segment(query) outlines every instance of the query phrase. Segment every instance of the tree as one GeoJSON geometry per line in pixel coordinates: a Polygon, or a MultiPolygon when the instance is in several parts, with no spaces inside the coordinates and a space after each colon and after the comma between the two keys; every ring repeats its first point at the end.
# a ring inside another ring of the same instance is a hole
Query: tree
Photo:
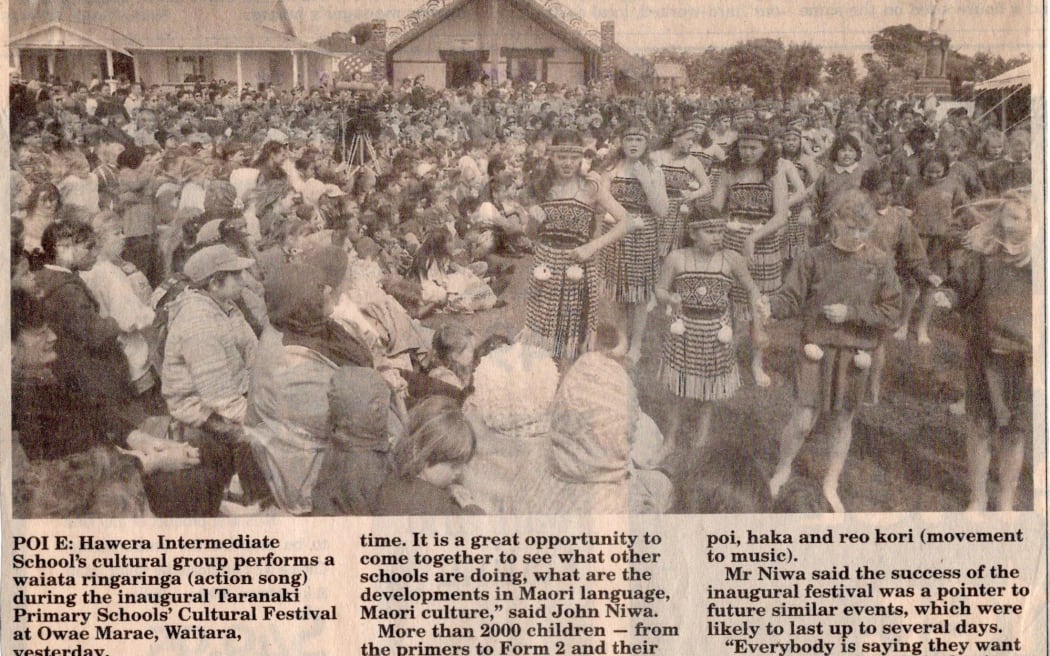
{"type": "Polygon", "coordinates": [[[345,32],[333,32],[328,36],[318,40],[316,44],[321,47],[332,52],[349,52],[365,44],[370,40],[372,33],[372,27],[371,23],[366,21],[356,24],[349,30],[345,32]]]}
{"type": "Polygon", "coordinates": [[[897,68],[908,72],[916,79],[922,74],[925,57],[925,51],[922,45],[922,39],[928,33],[909,24],[905,24],[886,27],[873,34],[870,41],[875,55],[882,59],[889,68],[897,68]]]}
{"type": "Polygon", "coordinates": [[[363,45],[371,39],[372,33],[372,26],[371,22],[367,21],[356,24],[350,29],[349,33],[354,39],[355,44],[359,45],[363,45]]]}
{"type": "Polygon", "coordinates": [[[856,72],[855,63],[852,57],[844,54],[834,54],[825,63],[824,70],[831,79],[832,83],[836,85],[851,86],[856,82],[856,72]]]}
{"type": "Polygon", "coordinates": [[[781,90],[784,98],[788,98],[798,91],[817,86],[819,82],[824,63],[824,58],[819,48],[809,43],[789,45],[786,52],[783,77],[781,85],[781,90]]]}
{"type": "Polygon", "coordinates": [[[855,91],[857,77],[855,63],[852,57],[842,54],[834,54],[826,60],[824,66],[824,72],[826,76],[825,85],[829,91],[837,95],[844,95],[855,91]]]}
{"type": "Polygon", "coordinates": [[[765,99],[777,97],[781,89],[781,83],[783,79],[786,53],[781,40],[764,38],[739,43],[726,49],[723,63],[718,77],[721,84],[737,87],[745,85],[754,90],[756,98],[765,99]]]}

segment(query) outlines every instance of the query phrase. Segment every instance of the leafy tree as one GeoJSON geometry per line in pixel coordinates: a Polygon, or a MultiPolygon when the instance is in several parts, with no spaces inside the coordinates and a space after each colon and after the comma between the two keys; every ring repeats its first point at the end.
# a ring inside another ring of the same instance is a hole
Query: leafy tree
{"type": "Polygon", "coordinates": [[[921,42],[927,32],[908,24],[885,27],[872,35],[870,42],[875,55],[881,59],[890,68],[901,69],[910,73],[916,78],[922,74],[924,64],[925,52],[921,42]]]}
{"type": "Polygon", "coordinates": [[[856,73],[855,64],[853,58],[844,54],[835,54],[828,58],[824,66],[824,70],[833,82],[846,85],[853,85],[856,81],[856,73]]]}
{"type": "Polygon", "coordinates": [[[799,91],[818,85],[824,64],[824,58],[819,48],[809,43],[789,45],[785,55],[784,71],[781,86],[783,97],[787,98],[799,91]]]}
{"type": "Polygon", "coordinates": [[[371,23],[366,21],[356,24],[349,30],[345,32],[333,32],[328,36],[318,40],[316,44],[321,47],[332,52],[347,52],[355,49],[366,43],[370,40],[372,33],[372,27],[371,23]]]}
{"type": "Polygon", "coordinates": [[[366,44],[371,38],[372,34],[372,24],[368,20],[355,25],[350,29],[349,34],[354,38],[354,42],[358,45],[366,44]]]}
{"type": "Polygon", "coordinates": [[[726,49],[723,63],[720,69],[719,83],[730,86],[747,86],[754,90],[756,98],[763,99],[775,98],[779,95],[784,74],[786,53],[782,41],[775,39],[763,38],[739,43],[726,49]]]}

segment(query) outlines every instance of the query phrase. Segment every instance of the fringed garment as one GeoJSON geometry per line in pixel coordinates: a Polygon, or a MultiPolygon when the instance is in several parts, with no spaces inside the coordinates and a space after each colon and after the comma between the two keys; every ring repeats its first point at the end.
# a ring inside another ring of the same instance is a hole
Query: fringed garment
{"type": "MultiPolygon", "coordinates": [[[[792,260],[807,250],[810,246],[808,237],[809,227],[800,223],[800,216],[807,205],[805,201],[791,207],[782,239],[782,255],[784,260],[792,260]]],[[[811,184],[812,180],[806,167],[799,160],[788,160],[797,170],[803,183],[803,187],[807,187],[811,184]]]]}
{"type": "MultiPolygon", "coordinates": [[[[768,181],[759,183],[735,183],[728,189],[727,209],[730,221],[724,234],[723,248],[743,254],[745,241],[756,228],[768,222],[774,216],[772,184],[768,181]]],[[[749,269],[755,283],[762,294],[772,294],[780,289],[782,282],[782,263],[780,243],[780,233],[767,236],[755,243],[753,257],[749,263],[749,269]]],[[[730,293],[737,316],[743,320],[749,320],[751,315],[747,290],[736,284],[730,293]]]]}
{"type": "Polygon", "coordinates": [[[629,214],[639,216],[644,222],[644,226],[625,236],[617,242],[603,249],[601,254],[606,294],[621,304],[647,302],[653,295],[659,267],[657,253],[657,223],[640,182],[636,179],[616,176],[610,182],[610,193],[624,208],[629,214]]]}
{"type": "Polygon", "coordinates": [[[572,255],[572,250],[589,242],[593,234],[594,212],[589,205],[574,198],[547,201],[540,204],[547,217],[539,227],[534,248],[534,267],[527,294],[525,327],[519,337],[519,341],[544,348],[557,359],[571,361],[590,348],[597,325],[597,313],[601,282],[595,261],[577,264],[572,255]],[[574,265],[579,266],[584,273],[579,280],[572,280],[566,271],[574,265]],[[537,270],[542,270],[544,275],[536,276],[537,270]]]}
{"type": "Polygon", "coordinates": [[[666,190],[669,203],[667,218],[660,222],[658,233],[659,257],[664,257],[672,251],[682,247],[684,234],[683,217],[680,211],[683,202],[682,198],[690,183],[695,181],[693,175],[683,166],[661,165],[665,178],[666,190]]]}
{"type": "Polygon", "coordinates": [[[672,323],[681,320],[686,330],[680,336],[670,332],[664,338],[659,378],[664,387],[677,396],[704,401],[720,400],[731,397],[741,385],[731,332],[724,335],[725,341],[718,339],[719,331],[732,329],[730,290],[735,286],[732,277],[724,272],[724,258],[718,271],[687,271],[679,273],[673,282],[673,291],[682,296],[682,310],[674,317],[672,323]]]}

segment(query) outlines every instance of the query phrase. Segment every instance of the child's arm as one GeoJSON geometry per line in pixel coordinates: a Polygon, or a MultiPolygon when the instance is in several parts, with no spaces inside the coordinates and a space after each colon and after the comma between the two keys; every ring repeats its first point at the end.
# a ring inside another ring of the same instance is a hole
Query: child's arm
{"type": "Polygon", "coordinates": [[[789,212],[786,176],[781,168],[774,176],[772,180],[773,188],[773,207],[774,213],[771,219],[763,225],[757,226],[745,241],[744,252],[749,258],[753,255],[754,247],[756,242],[770,235],[775,234],[786,225],[789,212]]]}
{"type": "Polygon", "coordinates": [[[712,193],[712,186],[709,177],[700,161],[694,157],[689,157],[686,161],[686,167],[699,184],[699,188],[695,191],[690,191],[683,195],[684,199],[691,201],[706,195],[712,193]]]}
{"type": "Polygon", "coordinates": [[[669,205],[664,177],[662,169],[658,166],[649,167],[640,162],[635,165],[634,172],[644,191],[650,208],[657,217],[662,218],[667,215],[669,205]]]}
{"type": "Polygon", "coordinates": [[[801,161],[808,174],[811,181],[809,186],[806,189],[806,197],[810,198],[814,197],[817,182],[820,178],[824,168],[811,156],[802,156],[801,161]]]}
{"type": "Polygon", "coordinates": [[[764,329],[764,312],[762,296],[760,290],[754,282],[745,260],[738,253],[731,251],[723,251],[725,260],[736,283],[747,291],[752,314],[751,331],[751,338],[755,346],[762,347],[768,345],[769,339],[764,329]]]}
{"type": "Polygon", "coordinates": [[[908,217],[904,216],[901,220],[901,227],[896,252],[898,260],[901,264],[903,270],[907,272],[910,277],[921,285],[929,285],[937,288],[943,281],[930,269],[926,252],[919,235],[908,217]]]}
{"type": "Polygon", "coordinates": [[[813,263],[813,259],[810,251],[798,258],[784,278],[782,287],[772,296],[768,299],[771,316],[778,319],[792,317],[800,314],[802,306],[808,294],[808,289],[813,263]]]}
{"type": "MultiPolygon", "coordinates": [[[[880,271],[880,283],[876,288],[870,303],[853,306],[846,306],[844,321],[872,327],[881,330],[891,330],[897,327],[902,303],[902,294],[899,280],[892,268],[891,264],[887,261],[880,271]]],[[[836,322],[829,315],[829,320],[836,322]]]]}
{"type": "Polygon", "coordinates": [[[618,241],[625,235],[638,227],[634,224],[634,220],[617,200],[611,196],[608,185],[605,180],[594,173],[589,173],[585,182],[593,202],[616,219],[616,225],[605,233],[591,240],[573,251],[577,260],[583,262],[589,261],[603,248],[618,241]]]}
{"type": "Polygon", "coordinates": [[[791,190],[787,200],[788,207],[792,207],[800,204],[804,202],[807,194],[807,190],[797,169],[792,163],[781,159],[779,168],[783,170],[786,176],[786,180],[791,190]]]}
{"type": "Polygon", "coordinates": [[[670,306],[676,312],[681,303],[681,299],[678,295],[671,292],[671,286],[675,277],[681,271],[682,250],[676,250],[669,254],[662,265],[659,278],[655,286],[655,295],[658,301],[670,306]]]}

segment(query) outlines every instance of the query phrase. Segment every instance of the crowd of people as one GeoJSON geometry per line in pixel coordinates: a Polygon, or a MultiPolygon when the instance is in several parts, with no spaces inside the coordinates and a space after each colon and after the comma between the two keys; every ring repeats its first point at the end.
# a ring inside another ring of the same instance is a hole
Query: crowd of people
{"type": "Polygon", "coordinates": [[[1031,138],[1024,125],[1005,134],[957,109],[942,120],[921,100],[800,99],[766,104],[737,93],[714,99],[684,90],[618,96],[599,86],[571,88],[529,82],[433,91],[417,80],[379,89],[237,87],[223,82],[157,87],[94,79],[88,83],[12,82],[11,92],[12,344],[16,515],[30,517],[292,515],[662,513],[687,496],[705,513],[789,509],[793,459],[823,414],[833,434],[821,503],[843,512],[837,485],[849,451],[854,414],[863,403],[878,403],[887,348],[910,335],[927,345],[936,308],[954,307],[967,345],[967,389],[954,409],[967,413],[971,509],[986,509],[992,451],[1000,457],[997,508],[1012,509],[1026,444],[1031,440],[1031,138]],[[780,435],[780,457],[771,479],[762,479],[750,457],[711,439],[712,409],[746,384],[770,386],[764,360],[770,320],[801,317],[793,410],[780,435]],[[500,307],[517,267],[529,268],[523,324],[515,334],[478,335],[458,318],[500,307]],[[665,327],[657,379],[669,402],[666,416],[649,417],[639,406],[636,375],[646,334],[665,327]],[[706,473],[693,489],[674,489],[666,468],[684,450],[702,452],[706,473]],[[681,426],[690,405],[699,409],[696,425],[681,426]]]}

